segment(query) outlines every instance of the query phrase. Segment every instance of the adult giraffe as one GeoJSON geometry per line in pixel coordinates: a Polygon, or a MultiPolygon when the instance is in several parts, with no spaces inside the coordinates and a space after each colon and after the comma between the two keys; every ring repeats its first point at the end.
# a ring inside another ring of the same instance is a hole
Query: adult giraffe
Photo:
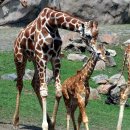
{"type": "Polygon", "coordinates": [[[92,45],[88,43],[95,43],[98,33],[97,22],[92,21],[86,22],[82,20],[80,20],[64,12],[55,10],[51,8],[47,7],[42,10],[42,11],[37,18],[26,27],[22,29],[15,41],[14,46],[14,61],[16,66],[17,76],[17,84],[16,86],[18,90],[16,101],[16,107],[13,119],[13,123],[14,127],[17,127],[19,123],[19,109],[20,97],[23,86],[23,77],[27,60],[32,60],[35,67],[35,73],[32,81],[32,85],[41,105],[43,110],[43,121],[42,126],[43,130],[48,130],[47,116],[49,118],[47,115],[46,104],[46,99],[48,95],[48,90],[46,82],[46,65],[48,61],[51,61],[54,75],[55,78],[56,94],[54,109],[52,119],[51,121],[54,127],[56,119],[56,115],[60,98],[62,95],[61,89],[60,74],[60,57],[59,57],[61,49],[62,41],[59,34],[58,29],[59,28],[67,29],[73,31],[79,32],[84,40],[88,45],[92,45]]]}
{"type": "Polygon", "coordinates": [[[127,65],[128,79],[126,86],[126,88],[123,88],[120,93],[120,107],[118,121],[117,126],[117,130],[122,130],[122,124],[123,120],[124,112],[125,105],[129,97],[130,93],[130,40],[128,40],[125,42],[123,43],[127,45],[125,49],[125,55],[123,56],[125,56],[123,68],[124,70],[125,66],[126,65],[127,65]]]}

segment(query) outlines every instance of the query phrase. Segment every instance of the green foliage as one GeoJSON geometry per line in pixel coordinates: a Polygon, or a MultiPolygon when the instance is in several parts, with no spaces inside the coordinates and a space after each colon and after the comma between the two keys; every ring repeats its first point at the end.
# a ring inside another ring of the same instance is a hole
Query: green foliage
{"type": "MultiPolygon", "coordinates": [[[[116,127],[118,116],[119,106],[109,105],[104,104],[105,97],[106,96],[102,95],[100,100],[93,101],[89,101],[88,105],[86,109],[88,115],[89,121],[89,126],[91,130],[109,130],[116,129],[116,127]]],[[[42,112],[40,106],[34,93],[30,83],[32,81],[24,81],[24,87],[21,98],[20,117],[20,123],[27,124],[25,123],[41,126],[42,120],[42,112]]],[[[10,122],[12,119],[15,107],[15,100],[17,91],[15,87],[17,82],[13,81],[4,81],[0,80],[0,121],[3,121],[10,122]]],[[[77,70],[79,70],[83,64],[82,62],[75,62],[69,61],[64,58],[63,57],[61,64],[61,76],[62,82],[67,78],[75,74],[77,70]]],[[[116,47],[112,47],[113,50],[114,48],[117,52],[117,56],[115,58],[117,65],[116,67],[107,67],[106,70],[102,71],[94,71],[93,75],[92,76],[100,74],[106,74],[109,76],[116,74],[121,71],[122,67],[123,61],[124,50],[118,46],[116,47]]],[[[13,56],[12,52],[7,52],[9,53],[0,53],[0,75],[7,73],[14,73],[15,71],[15,66],[13,60],[13,56]]],[[[66,110],[64,104],[63,99],[61,99],[60,105],[57,117],[57,122],[56,127],[65,129],[66,125],[66,110]]],[[[50,116],[51,114],[53,109],[55,93],[55,89],[53,81],[48,85],[49,91],[49,95],[47,99],[47,109],[50,116]]],[[[130,113],[129,109],[125,109],[125,113],[124,117],[123,126],[124,130],[129,130],[129,127],[130,113]]],[[[94,82],[90,79],[90,86],[94,88],[95,87],[97,87],[94,82]]],[[[27,68],[33,69],[33,67],[32,63],[28,63],[27,68]]],[[[125,76],[127,79],[127,74],[125,69],[125,76]]],[[[76,116],[78,115],[78,111],[76,111],[76,116]]],[[[51,68],[50,64],[48,64],[49,68],[51,68]]],[[[71,123],[71,129],[72,127],[72,121],[71,123]]],[[[82,127],[84,127],[83,124],[82,127]]]]}

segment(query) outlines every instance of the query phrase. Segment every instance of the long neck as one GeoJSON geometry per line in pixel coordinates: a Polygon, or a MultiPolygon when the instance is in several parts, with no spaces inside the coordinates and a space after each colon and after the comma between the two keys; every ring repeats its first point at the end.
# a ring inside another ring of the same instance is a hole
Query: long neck
{"type": "Polygon", "coordinates": [[[89,79],[92,74],[96,64],[99,57],[95,54],[92,54],[91,58],[89,59],[81,71],[82,75],[82,80],[86,81],[87,80],[89,79]]]}
{"type": "Polygon", "coordinates": [[[59,11],[54,10],[50,8],[45,8],[42,13],[41,15],[45,17],[46,17],[46,24],[52,28],[61,28],[73,31],[79,32],[81,27],[81,25],[83,22],[83,21],[76,18],[66,13],[59,11]]]}
{"type": "Polygon", "coordinates": [[[128,75],[128,84],[130,87],[130,46],[129,44],[126,51],[127,59],[127,63],[128,75]]]}

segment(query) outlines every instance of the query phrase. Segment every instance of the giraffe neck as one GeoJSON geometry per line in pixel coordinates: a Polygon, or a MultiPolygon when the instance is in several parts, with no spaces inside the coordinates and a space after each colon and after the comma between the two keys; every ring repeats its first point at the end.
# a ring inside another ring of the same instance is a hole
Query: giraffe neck
{"type": "Polygon", "coordinates": [[[88,80],[92,74],[96,64],[99,58],[100,57],[96,54],[92,54],[91,58],[89,59],[81,71],[82,75],[82,80],[84,81],[88,81],[88,80]]]}
{"type": "Polygon", "coordinates": [[[130,85],[130,46],[129,44],[126,51],[127,59],[127,63],[128,75],[128,85],[130,85]]]}
{"type": "Polygon", "coordinates": [[[84,23],[83,21],[76,18],[68,14],[61,11],[54,10],[50,8],[46,7],[48,8],[43,9],[43,11],[42,11],[40,16],[42,16],[41,19],[42,22],[40,23],[45,23],[48,28],[54,30],[58,28],[66,29],[72,31],[80,32],[81,28],[81,24],[84,23]]]}

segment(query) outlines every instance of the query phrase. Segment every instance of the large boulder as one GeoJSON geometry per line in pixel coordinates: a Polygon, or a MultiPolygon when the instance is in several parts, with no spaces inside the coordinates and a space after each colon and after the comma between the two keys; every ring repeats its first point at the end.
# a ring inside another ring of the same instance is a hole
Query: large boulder
{"type": "Polygon", "coordinates": [[[0,7],[0,25],[10,24],[13,23],[17,22],[21,22],[25,24],[29,23],[30,22],[35,19],[40,12],[45,6],[49,5],[54,6],[52,5],[57,6],[57,4],[59,0],[4,0],[4,2],[1,2],[0,7]]]}
{"type": "Polygon", "coordinates": [[[103,60],[99,60],[99,62],[98,60],[94,69],[95,70],[105,70],[106,66],[105,62],[103,60]]]}
{"type": "Polygon", "coordinates": [[[79,0],[71,1],[63,0],[63,2],[61,2],[61,9],[71,13],[77,16],[87,19],[94,19],[100,22],[104,23],[108,23],[112,24],[117,23],[124,23],[129,22],[130,18],[129,20],[129,1],[127,0],[79,0]]]}
{"type": "Polygon", "coordinates": [[[96,84],[103,84],[107,83],[108,77],[107,75],[102,74],[92,77],[91,78],[92,80],[96,82],[96,84]]]}
{"type": "Polygon", "coordinates": [[[90,91],[89,100],[97,100],[101,99],[101,98],[99,94],[97,89],[93,88],[90,87],[90,91]]]}
{"type": "MultiPolygon", "coordinates": [[[[15,73],[11,73],[13,74],[3,74],[1,77],[0,75],[0,80],[17,80],[17,77],[15,73]]],[[[32,80],[33,79],[34,71],[35,70],[26,69],[25,72],[25,74],[23,78],[25,80],[32,80]]],[[[46,71],[46,80],[48,84],[53,78],[53,74],[52,70],[51,70],[47,68],[46,71]]]]}
{"type": "Polygon", "coordinates": [[[36,18],[39,13],[45,6],[50,5],[54,7],[61,8],[61,10],[68,12],[71,14],[72,14],[81,18],[87,19],[94,19],[100,22],[104,23],[108,23],[112,24],[117,23],[126,23],[130,22],[130,10],[129,1],[127,0],[90,0],[74,0],[76,1],[68,0],[60,0],[62,1],[56,0],[1,0],[0,3],[0,25],[9,24],[7,23],[12,23],[20,21],[27,23],[28,23],[36,18]]]}
{"type": "Polygon", "coordinates": [[[78,53],[85,52],[86,50],[86,45],[82,40],[79,33],[75,32],[70,32],[66,31],[66,33],[62,34],[61,32],[61,37],[63,42],[62,47],[61,49],[69,52],[73,52],[78,53]]]}
{"type": "Polygon", "coordinates": [[[83,61],[83,62],[87,60],[87,59],[86,55],[78,54],[68,54],[67,59],[71,61],[83,61]]]}

